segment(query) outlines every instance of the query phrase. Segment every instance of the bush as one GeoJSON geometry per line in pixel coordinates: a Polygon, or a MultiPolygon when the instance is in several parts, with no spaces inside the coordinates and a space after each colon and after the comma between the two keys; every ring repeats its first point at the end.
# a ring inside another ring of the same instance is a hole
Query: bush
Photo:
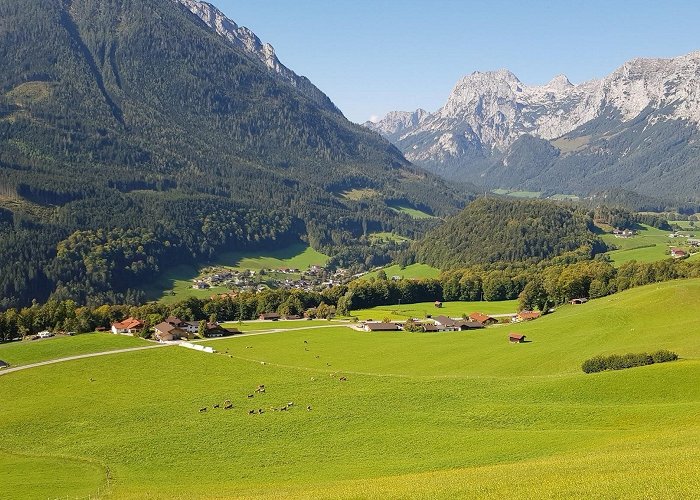
{"type": "Polygon", "coordinates": [[[676,353],[666,350],[659,350],[651,355],[654,363],[661,363],[665,362],[674,361],[678,359],[678,355],[676,353]]]}
{"type": "Polygon", "coordinates": [[[608,370],[619,370],[633,367],[649,365],[656,363],[660,363],[678,360],[677,354],[667,350],[660,350],[650,355],[646,353],[637,354],[633,353],[629,353],[624,355],[596,356],[583,362],[581,368],[584,373],[593,373],[608,370]]]}

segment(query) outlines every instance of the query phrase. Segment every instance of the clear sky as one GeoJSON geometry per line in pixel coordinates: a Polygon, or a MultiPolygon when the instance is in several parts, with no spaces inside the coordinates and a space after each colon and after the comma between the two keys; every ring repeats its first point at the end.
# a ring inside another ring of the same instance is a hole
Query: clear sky
{"type": "Polygon", "coordinates": [[[700,2],[696,0],[580,0],[558,1],[530,0],[262,0],[207,0],[216,5],[237,23],[253,30],[262,40],[273,45],[281,61],[297,73],[306,76],[330,97],[350,120],[361,122],[393,110],[413,110],[422,107],[432,112],[442,106],[458,78],[475,71],[509,68],[526,84],[543,84],[562,72],[574,83],[605,76],[626,61],[635,57],[668,57],[700,50],[700,2]]]}

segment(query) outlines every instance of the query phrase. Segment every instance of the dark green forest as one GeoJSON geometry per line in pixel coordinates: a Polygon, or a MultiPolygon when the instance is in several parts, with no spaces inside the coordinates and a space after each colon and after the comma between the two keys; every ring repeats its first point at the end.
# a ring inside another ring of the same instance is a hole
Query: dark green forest
{"type": "Polygon", "coordinates": [[[458,215],[449,219],[446,223],[428,232],[425,237],[414,245],[415,260],[443,269],[461,267],[472,264],[504,262],[536,262],[569,252],[577,252],[590,258],[596,254],[605,251],[605,245],[596,235],[591,214],[572,205],[554,203],[545,201],[516,200],[491,197],[482,197],[471,203],[458,215]]]}
{"type": "Polygon", "coordinates": [[[322,107],[273,75],[262,65],[226,42],[188,11],[170,0],[26,0],[0,0],[0,231],[0,307],[18,306],[52,297],[87,302],[136,302],[141,299],[131,285],[176,262],[205,258],[222,249],[240,249],[303,240],[337,258],[338,265],[354,261],[382,263],[388,258],[386,249],[362,246],[361,237],[371,231],[395,231],[415,239],[425,232],[427,224],[391,210],[388,205],[397,202],[440,216],[460,209],[469,197],[407,162],[400,152],[377,134],[346,120],[334,107],[322,107]],[[362,200],[349,200],[343,191],[371,187],[379,196],[362,200]]]}

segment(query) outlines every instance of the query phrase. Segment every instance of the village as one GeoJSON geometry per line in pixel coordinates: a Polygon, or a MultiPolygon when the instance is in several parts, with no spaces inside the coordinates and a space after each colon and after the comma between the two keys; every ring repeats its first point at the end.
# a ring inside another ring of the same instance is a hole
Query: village
{"type": "Polygon", "coordinates": [[[319,291],[332,286],[349,282],[352,278],[346,269],[337,269],[332,272],[319,265],[311,265],[305,270],[283,267],[277,269],[267,268],[257,270],[249,269],[240,270],[223,267],[212,267],[204,269],[200,276],[193,280],[192,288],[198,290],[205,290],[215,287],[225,287],[232,291],[261,291],[267,289],[277,289],[311,291],[319,291]]]}

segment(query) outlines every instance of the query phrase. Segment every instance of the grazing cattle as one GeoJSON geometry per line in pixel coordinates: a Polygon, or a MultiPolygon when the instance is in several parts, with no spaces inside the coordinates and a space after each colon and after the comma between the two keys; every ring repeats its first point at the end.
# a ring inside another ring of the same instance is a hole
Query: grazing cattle
{"type": "Polygon", "coordinates": [[[311,405],[308,405],[306,408],[307,411],[311,411],[312,409],[311,405]]]}
{"type": "Polygon", "coordinates": [[[304,340],[304,344],[308,344],[307,340],[304,340]]]}
{"type": "Polygon", "coordinates": [[[253,410],[249,410],[248,414],[256,414],[257,412],[256,410],[252,409],[253,410]]]}
{"type": "Polygon", "coordinates": [[[283,411],[287,411],[287,407],[285,406],[283,407],[282,407],[278,410],[283,411]]]}
{"type": "Polygon", "coordinates": [[[319,359],[321,357],[318,355],[316,355],[316,359],[319,359]]]}
{"type": "Polygon", "coordinates": [[[315,377],[311,377],[311,381],[315,381],[315,377]]]}
{"type": "Polygon", "coordinates": [[[338,380],[343,381],[347,381],[347,377],[343,376],[338,380]]]}
{"type": "Polygon", "coordinates": [[[96,380],[92,378],[88,379],[91,381],[89,382],[93,382],[96,380]]]}
{"type": "Polygon", "coordinates": [[[259,409],[258,412],[259,414],[263,414],[264,412],[264,410],[263,409],[259,409]]]}
{"type": "Polygon", "coordinates": [[[251,346],[246,346],[246,349],[250,349],[253,347],[251,346]]]}
{"type": "Polygon", "coordinates": [[[205,407],[201,408],[200,407],[199,412],[202,413],[207,411],[207,408],[205,407]]]}
{"type": "Polygon", "coordinates": [[[219,408],[220,408],[220,405],[218,404],[217,404],[213,405],[213,407],[214,409],[219,408]]]}
{"type": "Polygon", "coordinates": [[[251,398],[255,397],[254,396],[254,394],[250,394],[246,397],[251,398]]]}
{"type": "Polygon", "coordinates": [[[288,402],[287,405],[287,407],[290,407],[294,405],[294,403],[292,402],[288,402]]]}
{"type": "Polygon", "coordinates": [[[229,403],[224,406],[224,409],[229,410],[227,409],[232,409],[233,407],[234,406],[230,403],[229,403]]]}

